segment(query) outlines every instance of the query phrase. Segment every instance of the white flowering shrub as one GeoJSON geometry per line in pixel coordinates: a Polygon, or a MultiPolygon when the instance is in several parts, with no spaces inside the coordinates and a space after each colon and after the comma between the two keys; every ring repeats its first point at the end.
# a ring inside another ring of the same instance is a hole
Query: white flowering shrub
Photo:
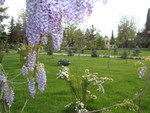
{"type": "Polygon", "coordinates": [[[113,81],[113,79],[105,77],[98,77],[98,73],[90,73],[88,69],[85,70],[85,75],[83,75],[80,82],[79,81],[82,91],[80,92],[78,91],[76,85],[77,84],[74,78],[73,78],[74,76],[69,73],[69,68],[63,66],[59,73],[57,75],[57,79],[61,79],[66,81],[68,84],[70,88],[74,98],[71,103],[65,106],[65,108],[71,108],[73,105],[73,109],[78,113],[85,113],[89,111],[86,108],[87,96],[88,96],[92,99],[97,99],[97,96],[92,94],[89,90],[88,88],[91,84],[92,85],[97,87],[97,91],[102,92],[100,93],[104,93],[104,89],[103,84],[104,83],[107,81],[113,81]],[[81,96],[82,94],[82,98],[81,96]]]}

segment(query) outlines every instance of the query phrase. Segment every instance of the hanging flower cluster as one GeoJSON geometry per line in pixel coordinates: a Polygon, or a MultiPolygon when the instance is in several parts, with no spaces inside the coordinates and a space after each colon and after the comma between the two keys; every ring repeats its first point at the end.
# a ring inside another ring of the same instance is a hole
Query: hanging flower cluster
{"type": "Polygon", "coordinates": [[[45,89],[46,85],[46,73],[44,69],[44,64],[40,63],[38,60],[38,53],[41,47],[41,46],[36,45],[36,46],[32,48],[31,46],[24,46],[23,44],[23,47],[20,47],[20,51],[24,50],[25,48],[26,50],[25,54],[21,52],[19,53],[24,55],[21,56],[26,58],[24,62],[23,61],[22,71],[22,75],[26,78],[28,82],[28,86],[30,95],[34,98],[34,95],[36,94],[35,85],[36,82],[35,81],[36,79],[38,84],[38,88],[42,93],[45,89]]]}
{"type": "Polygon", "coordinates": [[[144,75],[147,68],[146,66],[139,68],[141,69],[139,73],[139,78],[142,78],[144,75]]]}
{"type": "MultiPolygon", "coordinates": [[[[46,36],[49,32],[52,36],[54,47],[56,50],[60,50],[60,46],[62,42],[63,34],[63,29],[62,24],[63,20],[72,21],[82,22],[84,19],[85,15],[89,15],[93,12],[92,11],[94,4],[97,0],[26,0],[26,9],[27,18],[26,35],[28,39],[28,43],[32,45],[41,44],[45,45],[47,41],[46,36]]],[[[104,4],[106,1],[107,0],[103,0],[104,4]]]]}
{"type": "MultiPolygon", "coordinates": [[[[140,66],[138,76],[139,74],[139,78],[143,78],[144,74],[145,75],[147,68],[149,64],[148,62],[143,62],[139,61],[135,63],[135,65],[139,65],[140,66]]],[[[144,60],[149,61],[150,59],[150,58],[147,58],[144,60]]]]}
{"type": "Polygon", "coordinates": [[[36,93],[35,87],[35,83],[34,78],[30,78],[32,79],[28,79],[28,86],[30,94],[32,97],[33,99],[34,97],[34,96],[36,93]]]}
{"type": "Polygon", "coordinates": [[[41,63],[39,63],[37,67],[37,72],[38,70],[37,76],[38,88],[42,93],[44,91],[46,84],[46,73],[44,69],[44,65],[41,63]]]}
{"type": "MultiPolygon", "coordinates": [[[[33,69],[36,68],[36,74],[36,75],[38,85],[38,89],[42,92],[45,90],[46,84],[46,73],[44,69],[44,64],[40,63],[36,64],[36,67],[33,67],[33,69]]],[[[30,94],[34,99],[34,95],[36,94],[35,86],[35,82],[34,78],[35,76],[30,76],[32,77],[28,76],[29,72],[31,72],[29,67],[28,67],[24,65],[23,64],[22,71],[22,75],[26,77],[27,77],[28,82],[28,86],[30,94]]],[[[31,70],[34,72],[35,70],[31,70]]]]}
{"type": "Polygon", "coordinates": [[[34,70],[36,62],[37,53],[34,51],[30,51],[32,52],[29,52],[26,59],[27,59],[26,63],[22,66],[22,72],[23,76],[28,75],[30,70],[32,72],[34,70]]]}
{"type": "Polygon", "coordinates": [[[34,51],[32,51],[28,53],[28,62],[27,63],[29,71],[33,71],[34,69],[34,68],[36,61],[36,57],[37,53],[34,51]]]}
{"type": "Polygon", "coordinates": [[[6,0],[0,0],[0,5],[3,5],[5,1],[6,0]]]}
{"type": "MultiPolygon", "coordinates": [[[[0,69],[0,80],[1,88],[0,92],[2,96],[4,93],[4,99],[6,100],[8,107],[11,107],[14,100],[14,93],[11,87],[9,86],[7,78],[5,74],[2,69],[0,69]]],[[[0,68],[2,67],[0,64],[0,68]]]]}

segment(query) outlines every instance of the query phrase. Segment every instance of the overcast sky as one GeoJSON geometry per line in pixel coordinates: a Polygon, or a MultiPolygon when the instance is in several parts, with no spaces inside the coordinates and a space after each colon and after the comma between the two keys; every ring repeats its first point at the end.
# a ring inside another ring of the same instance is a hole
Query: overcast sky
{"type": "MultiPolygon", "coordinates": [[[[146,19],[148,8],[150,8],[150,0],[108,0],[107,4],[105,5],[100,1],[95,4],[95,6],[93,14],[85,21],[83,25],[85,28],[93,24],[100,32],[103,36],[108,35],[106,36],[111,36],[112,29],[113,31],[114,29],[115,36],[117,33],[117,26],[119,21],[121,17],[121,16],[125,15],[134,16],[136,20],[137,24],[137,29],[144,28],[144,25],[146,21],[146,19]]],[[[9,8],[7,13],[11,16],[14,16],[16,19],[19,12],[21,9],[25,9],[25,0],[6,0],[5,6],[8,6],[9,8]]],[[[7,20],[7,22],[9,21],[11,20],[7,20]]]]}

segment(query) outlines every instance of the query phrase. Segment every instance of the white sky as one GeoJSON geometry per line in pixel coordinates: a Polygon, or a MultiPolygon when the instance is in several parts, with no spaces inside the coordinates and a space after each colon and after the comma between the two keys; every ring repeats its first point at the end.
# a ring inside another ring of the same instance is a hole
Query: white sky
{"type": "MultiPolygon", "coordinates": [[[[125,15],[134,16],[136,20],[137,24],[137,29],[139,29],[144,28],[144,24],[145,25],[148,8],[150,8],[150,0],[108,0],[107,4],[105,6],[100,0],[99,2],[95,4],[95,7],[92,15],[85,21],[83,25],[84,27],[88,27],[93,24],[100,32],[104,36],[106,35],[110,37],[113,29],[116,36],[117,32],[117,26],[120,19],[122,15],[125,15]]],[[[9,8],[7,13],[11,16],[11,15],[15,17],[15,19],[17,18],[17,14],[19,14],[19,11],[24,8],[25,10],[25,0],[6,0],[5,6],[8,6],[9,8]]],[[[7,22],[9,21],[11,20],[7,20],[7,22]]]]}

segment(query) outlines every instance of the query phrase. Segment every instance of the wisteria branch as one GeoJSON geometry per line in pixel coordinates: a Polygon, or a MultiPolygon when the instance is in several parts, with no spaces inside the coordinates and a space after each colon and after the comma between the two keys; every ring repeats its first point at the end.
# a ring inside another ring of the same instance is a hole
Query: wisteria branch
{"type": "Polygon", "coordinates": [[[0,97],[0,102],[1,102],[4,113],[7,113],[7,111],[5,103],[3,99],[1,98],[0,97]]]}
{"type": "Polygon", "coordinates": [[[13,82],[14,85],[13,86],[15,87],[26,84],[27,83],[29,82],[13,82]]]}
{"type": "Polygon", "coordinates": [[[24,110],[30,97],[30,94],[26,99],[24,104],[20,112],[21,113],[23,113],[24,110]]]}
{"type": "Polygon", "coordinates": [[[13,81],[14,80],[22,74],[23,73],[19,73],[19,74],[15,76],[15,77],[8,81],[13,81]]]}

